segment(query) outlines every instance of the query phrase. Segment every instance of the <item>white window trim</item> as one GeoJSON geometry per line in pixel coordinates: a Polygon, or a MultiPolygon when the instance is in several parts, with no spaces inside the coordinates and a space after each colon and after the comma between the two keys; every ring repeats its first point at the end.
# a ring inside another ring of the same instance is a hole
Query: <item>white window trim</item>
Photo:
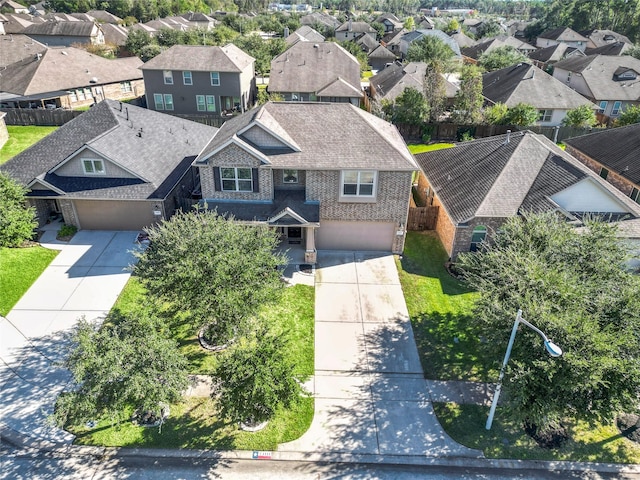
{"type": "Polygon", "coordinates": [[[342,170],[340,176],[340,199],[350,201],[375,201],[377,194],[378,171],[374,170],[342,170]],[[345,183],[344,178],[346,172],[357,172],[358,176],[357,184],[357,194],[344,194],[344,187],[345,183]],[[374,176],[373,180],[372,195],[359,194],[361,184],[360,179],[361,173],[373,173],[374,176]]]}
{"type": "Polygon", "coordinates": [[[174,84],[172,71],[168,70],[170,71],[163,71],[163,78],[164,84],[168,85],[172,85],[174,84]]]}
{"type": "Polygon", "coordinates": [[[248,193],[253,192],[253,169],[250,167],[220,167],[220,186],[222,191],[229,192],[248,193]],[[248,179],[242,178],[241,180],[238,176],[238,169],[245,169],[250,171],[250,178],[248,179]],[[234,178],[224,178],[222,172],[226,169],[234,169],[234,178]],[[244,182],[249,181],[251,185],[249,190],[239,189],[239,180],[244,182]],[[235,185],[235,189],[226,189],[224,185],[224,181],[234,181],[235,185]]]}
{"type": "Polygon", "coordinates": [[[299,170],[293,169],[284,169],[283,172],[283,176],[282,178],[283,184],[298,184],[299,182],[299,170]],[[287,172],[295,172],[295,180],[291,181],[287,181],[286,179],[287,175],[287,172]]]}
{"type": "Polygon", "coordinates": [[[599,107],[598,112],[604,114],[608,105],[608,101],[600,101],[599,103],[599,107]]]}
{"type": "Polygon", "coordinates": [[[196,95],[196,105],[197,111],[202,111],[202,112],[206,111],[206,100],[205,95],[196,95]],[[202,101],[202,103],[199,102],[200,98],[202,101]]]}
{"type": "Polygon", "coordinates": [[[89,175],[106,175],[105,163],[102,159],[97,159],[83,158],[81,162],[84,174],[89,175]],[[92,166],[92,171],[88,171],[86,167],[86,162],[90,162],[92,166]],[[101,169],[97,169],[96,167],[98,164],[101,165],[101,169]]]}
{"type": "Polygon", "coordinates": [[[539,111],[539,120],[537,120],[541,123],[547,123],[551,121],[552,121],[553,115],[553,110],[551,109],[542,109],[540,110],[539,111]]]}
{"type": "Polygon", "coordinates": [[[214,86],[220,86],[221,82],[220,76],[220,72],[210,72],[210,77],[211,85],[214,86]],[[214,75],[212,74],[216,74],[217,76],[217,82],[218,83],[214,82],[214,75]]]}
{"type": "Polygon", "coordinates": [[[174,109],[173,95],[171,94],[164,94],[163,97],[164,105],[164,109],[167,111],[173,111],[174,109]],[[167,98],[171,99],[170,100],[170,102],[167,102],[167,98]],[[168,107],[168,103],[170,103],[171,108],[168,107]]]}
{"type": "Polygon", "coordinates": [[[615,101],[613,104],[611,112],[611,116],[616,116],[620,114],[622,109],[622,101],[615,101]],[[617,104],[617,109],[616,107],[617,104]]]}
{"type": "Polygon", "coordinates": [[[183,71],[182,73],[183,79],[183,83],[185,86],[189,86],[193,85],[193,81],[192,72],[190,71],[183,71]]]}
{"type": "Polygon", "coordinates": [[[159,111],[164,110],[165,110],[164,102],[164,98],[163,94],[154,94],[154,102],[155,110],[159,111]],[[160,101],[157,100],[160,99],[160,101]]]}

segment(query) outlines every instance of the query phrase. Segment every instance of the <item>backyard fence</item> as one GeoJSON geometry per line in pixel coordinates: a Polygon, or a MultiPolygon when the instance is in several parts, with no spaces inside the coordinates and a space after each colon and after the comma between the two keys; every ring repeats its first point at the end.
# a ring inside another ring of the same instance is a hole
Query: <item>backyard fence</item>
{"type": "Polygon", "coordinates": [[[7,125],[24,126],[60,126],[75,118],[84,112],[78,111],[59,109],[52,110],[44,109],[25,109],[3,108],[0,111],[7,113],[4,118],[7,125]]]}
{"type": "Polygon", "coordinates": [[[435,230],[439,210],[439,206],[427,206],[425,207],[410,207],[407,222],[407,230],[412,231],[435,230]]]}

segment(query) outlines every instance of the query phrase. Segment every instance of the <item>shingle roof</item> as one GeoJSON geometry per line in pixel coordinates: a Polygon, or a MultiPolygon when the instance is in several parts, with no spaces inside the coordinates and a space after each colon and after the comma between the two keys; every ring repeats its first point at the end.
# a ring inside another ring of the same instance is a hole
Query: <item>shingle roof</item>
{"type": "Polygon", "coordinates": [[[367,22],[347,21],[334,30],[337,32],[346,31],[352,32],[369,33],[374,33],[377,31],[371,27],[367,22]]]}
{"type": "MultiPolygon", "coordinates": [[[[423,90],[424,82],[427,66],[425,62],[411,62],[405,65],[396,62],[383,69],[380,73],[370,78],[370,84],[373,86],[376,93],[376,99],[382,99],[393,100],[407,88],[411,87],[421,91],[423,90]]],[[[446,98],[453,98],[459,88],[451,82],[443,75],[445,82],[446,98]]]]}
{"type": "Polygon", "coordinates": [[[369,53],[368,58],[373,59],[387,59],[391,61],[395,60],[395,54],[394,54],[386,48],[379,44],[374,50],[369,53]]]}
{"type": "Polygon", "coordinates": [[[154,111],[110,100],[104,100],[4,164],[0,168],[25,186],[38,177],[66,192],[70,197],[124,199],[164,198],[189,167],[195,157],[218,129],[154,111]],[[140,177],[144,181],[87,177],[66,177],[55,175],[55,168],[70,156],[82,149],[87,147],[140,177]]]}
{"type": "Polygon", "coordinates": [[[618,56],[591,55],[584,57],[570,57],[555,64],[555,71],[564,70],[581,74],[584,82],[591,93],[592,98],[599,100],[617,100],[638,101],[640,97],[640,78],[630,81],[615,81],[613,77],[618,68],[623,67],[635,70],[640,77],[640,60],[628,55],[618,56]]]}
{"type": "Polygon", "coordinates": [[[122,20],[121,18],[107,11],[103,10],[91,10],[86,13],[100,22],[105,23],[115,24],[119,24],[122,20]]]}
{"type": "Polygon", "coordinates": [[[569,42],[570,41],[578,41],[587,42],[588,38],[571,29],[567,27],[557,27],[559,28],[549,29],[538,35],[538,38],[569,42]]]}
{"type": "Polygon", "coordinates": [[[330,15],[318,12],[315,12],[310,14],[302,16],[300,19],[301,24],[306,25],[313,25],[317,23],[321,24],[334,29],[338,27],[340,23],[336,18],[330,15]]]}
{"type": "Polygon", "coordinates": [[[1,72],[0,90],[23,96],[49,92],[55,92],[92,85],[102,85],[118,82],[142,79],[142,75],[138,68],[143,62],[136,57],[132,57],[110,60],[73,47],[50,47],[43,52],[40,59],[32,57],[20,62],[14,63],[1,72]],[[94,84],[90,83],[93,78],[97,80],[94,84]]]}
{"type": "Polygon", "coordinates": [[[294,102],[269,102],[261,107],[247,112],[225,123],[216,135],[198,157],[197,162],[205,161],[214,152],[233,138],[242,143],[250,144],[235,135],[253,123],[264,126],[267,131],[273,131],[281,137],[287,136],[289,143],[293,143],[299,151],[288,150],[284,152],[280,149],[276,152],[265,149],[259,151],[269,159],[274,168],[297,168],[309,170],[336,170],[346,168],[374,168],[378,170],[400,170],[409,171],[417,168],[401,136],[393,125],[348,103],[294,102]]]}
{"type": "Polygon", "coordinates": [[[256,60],[231,43],[229,44],[223,47],[212,46],[175,45],[142,65],[141,70],[184,70],[199,71],[242,72],[256,60]]]}
{"type": "Polygon", "coordinates": [[[348,97],[362,97],[360,79],[360,65],[356,58],[336,43],[330,42],[313,43],[307,42],[299,42],[272,60],[268,91],[273,92],[308,92],[315,93],[339,79],[350,85],[355,92],[346,91],[348,97]]]}
{"type": "Polygon", "coordinates": [[[461,57],[461,51],[459,46],[457,42],[448,35],[441,30],[433,29],[415,30],[407,33],[401,37],[401,41],[406,42],[410,44],[414,41],[418,40],[424,36],[433,36],[438,38],[448,45],[457,57],[461,57]]]}
{"type": "Polygon", "coordinates": [[[79,21],[52,21],[43,23],[30,25],[24,29],[22,33],[29,35],[67,36],[88,37],[98,34],[96,26],[93,22],[79,21]]]}
{"type": "Polygon", "coordinates": [[[580,34],[589,39],[590,42],[597,48],[613,43],[617,43],[619,42],[633,45],[633,42],[626,36],[611,30],[603,29],[593,29],[589,30],[581,31],[580,34]]]}
{"type": "Polygon", "coordinates": [[[633,47],[633,44],[626,43],[622,42],[614,42],[595,48],[587,48],[585,52],[588,55],[601,55],[618,56],[629,50],[633,47]]]}
{"type": "Polygon", "coordinates": [[[304,41],[317,43],[325,41],[325,37],[309,26],[307,25],[303,25],[288,36],[284,41],[288,44],[293,44],[299,41],[304,41]]]}
{"type": "MultiPolygon", "coordinates": [[[[0,67],[6,66],[26,58],[34,58],[37,53],[42,53],[48,48],[43,44],[36,41],[25,35],[19,34],[11,34],[9,35],[0,35],[0,67]]],[[[0,85],[0,90],[3,88],[0,85]]]]}
{"type": "Polygon", "coordinates": [[[527,103],[539,109],[557,109],[568,110],[583,105],[588,105],[597,108],[595,105],[557,79],[535,66],[526,63],[522,63],[514,66],[483,74],[483,95],[495,103],[504,103],[511,108],[519,103],[527,103]]]}
{"type": "Polygon", "coordinates": [[[34,24],[34,22],[28,20],[28,15],[25,19],[25,15],[17,14],[5,14],[6,19],[7,18],[8,22],[4,23],[3,27],[6,34],[22,33],[26,27],[34,24]]]}
{"type": "Polygon", "coordinates": [[[587,177],[589,177],[602,186],[633,212],[640,213],[636,205],[597,175],[543,136],[526,131],[491,137],[458,144],[452,148],[414,155],[416,160],[454,223],[464,223],[475,217],[508,217],[516,214],[521,210],[554,210],[557,206],[548,198],[587,177]]]}
{"type": "Polygon", "coordinates": [[[100,25],[104,35],[105,43],[110,44],[121,46],[125,45],[128,38],[128,30],[124,27],[120,25],[107,23],[100,25]]]}
{"type": "Polygon", "coordinates": [[[520,51],[535,51],[537,48],[514,37],[502,35],[485,41],[466,48],[462,48],[462,54],[471,58],[477,59],[484,53],[486,53],[501,47],[510,46],[520,51]]]}
{"type": "Polygon", "coordinates": [[[611,171],[617,173],[636,185],[640,185],[640,123],[627,126],[599,131],[565,140],[564,143],[574,148],[600,163],[611,171]]]}
{"type": "Polygon", "coordinates": [[[574,47],[570,47],[567,43],[560,43],[553,45],[530,52],[528,55],[529,58],[542,62],[557,62],[573,51],[578,50],[574,47]]]}
{"type": "Polygon", "coordinates": [[[460,48],[470,47],[476,44],[477,42],[468,36],[464,32],[460,31],[450,34],[451,38],[460,46],[460,48]]]}

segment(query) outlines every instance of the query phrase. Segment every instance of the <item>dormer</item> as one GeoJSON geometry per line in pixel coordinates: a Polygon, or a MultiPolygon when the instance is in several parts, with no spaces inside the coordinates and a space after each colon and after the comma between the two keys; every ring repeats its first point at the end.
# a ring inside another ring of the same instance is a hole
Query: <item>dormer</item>
{"type": "Polygon", "coordinates": [[[613,75],[613,81],[617,81],[636,80],[638,76],[638,72],[637,72],[631,68],[627,67],[619,66],[615,71],[613,75]]]}

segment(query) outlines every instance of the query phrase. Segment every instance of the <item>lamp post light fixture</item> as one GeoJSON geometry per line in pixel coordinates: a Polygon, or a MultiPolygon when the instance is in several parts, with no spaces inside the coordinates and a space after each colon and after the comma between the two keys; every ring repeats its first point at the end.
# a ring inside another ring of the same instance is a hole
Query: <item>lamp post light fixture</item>
{"type": "Polygon", "coordinates": [[[551,341],[542,331],[524,319],[522,317],[522,310],[518,310],[508,345],[502,365],[493,398],[488,418],[485,426],[486,430],[490,430],[491,428],[501,390],[505,369],[509,359],[519,325],[521,323],[525,325],[540,335],[544,342],[544,346],[548,353],[553,357],[558,357],[562,355],[562,349],[551,341]]]}

